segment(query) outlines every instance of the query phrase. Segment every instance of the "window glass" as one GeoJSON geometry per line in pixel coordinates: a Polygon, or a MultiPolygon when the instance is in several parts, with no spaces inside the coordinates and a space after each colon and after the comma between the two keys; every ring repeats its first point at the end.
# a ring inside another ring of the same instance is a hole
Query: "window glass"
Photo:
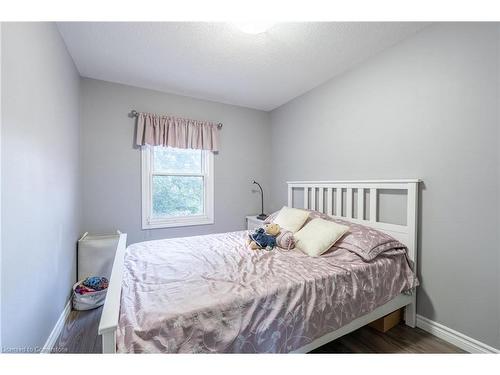
{"type": "Polygon", "coordinates": [[[204,206],[203,202],[204,190],[203,177],[199,176],[165,176],[154,175],[152,178],[152,192],[153,208],[152,213],[155,218],[197,215],[202,215],[204,212],[204,206]]]}
{"type": "Polygon", "coordinates": [[[169,173],[189,173],[198,174],[202,173],[202,152],[201,150],[155,147],[153,156],[154,164],[154,172],[169,173]]]}

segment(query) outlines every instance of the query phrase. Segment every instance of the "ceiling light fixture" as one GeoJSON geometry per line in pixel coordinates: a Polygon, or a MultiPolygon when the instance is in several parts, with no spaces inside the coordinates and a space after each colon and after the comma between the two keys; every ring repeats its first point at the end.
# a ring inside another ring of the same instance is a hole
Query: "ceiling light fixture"
{"type": "Polygon", "coordinates": [[[275,25],[275,22],[263,21],[256,21],[252,22],[239,22],[233,23],[237,28],[243,32],[250,34],[259,34],[263,33],[267,31],[275,25]]]}

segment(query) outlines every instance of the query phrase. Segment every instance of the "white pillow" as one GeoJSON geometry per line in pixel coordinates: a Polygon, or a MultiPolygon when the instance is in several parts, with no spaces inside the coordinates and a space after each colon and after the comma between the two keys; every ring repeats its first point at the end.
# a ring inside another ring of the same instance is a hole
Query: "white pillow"
{"type": "Polygon", "coordinates": [[[280,227],[293,233],[297,232],[303,225],[309,216],[309,212],[300,209],[292,208],[284,206],[279,212],[273,221],[273,222],[277,224],[281,226],[280,227]]]}
{"type": "Polygon", "coordinates": [[[332,221],[316,218],[311,221],[300,230],[294,234],[295,242],[295,246],[307,255],[314,257],[319,256],[332,247],[336,241],[344,235],[350,227],[338,224],[332,221]]]}

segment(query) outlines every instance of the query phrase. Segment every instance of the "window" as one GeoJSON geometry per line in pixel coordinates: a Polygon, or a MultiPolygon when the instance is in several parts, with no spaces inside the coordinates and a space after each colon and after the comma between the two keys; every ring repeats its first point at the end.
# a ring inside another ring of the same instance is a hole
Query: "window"
{"type": "Polygon", "coordinates": [[[209,224],[213,223],[213,155],[211,151],[162,147],[142,146],[142,228],[146,229],[209,224]]]}

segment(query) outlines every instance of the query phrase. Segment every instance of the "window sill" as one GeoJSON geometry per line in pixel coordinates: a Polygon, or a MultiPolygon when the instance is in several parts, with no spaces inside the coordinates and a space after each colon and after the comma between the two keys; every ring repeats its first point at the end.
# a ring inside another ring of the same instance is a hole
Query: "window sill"
{"type": "Polygon", "coordinates": [[[146,220],[142,225],[142,229],[150,229],[171,228],[189,226],[205,225],[214,224],[214,219],[210,217],[206,216],[198,216],[196,217],[181,217],[165,219],[156,219],[146,220]]]}

